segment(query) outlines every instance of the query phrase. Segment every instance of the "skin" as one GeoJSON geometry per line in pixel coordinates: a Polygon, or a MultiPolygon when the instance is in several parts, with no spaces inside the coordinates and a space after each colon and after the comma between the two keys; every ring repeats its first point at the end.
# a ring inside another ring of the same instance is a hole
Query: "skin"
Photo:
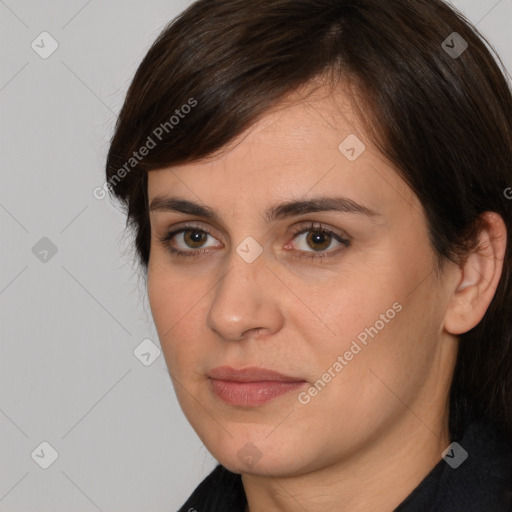
{"type": "Polygon", "coordinates": [[[305,98],[297,93],[261,119],[213,158],[149,172],[148,186],[149,203],[159,194],[195,201],[218,211],[220,222],[189,214],[158,210],[150,212],[152,235],[147,285],[150,306],[168,368],[184,415],[213,456],[228,469],[241,474],[250,512],[298,511],[323,512],[345,509],[352,512],[391,511],[403,501],[437,463],[450,442],[448,430],[448,392],[457,355],[458,335],[472,328],[483,317],[499,282],[507,233],[500,217],[488,212],[481,238],[483,249],[474,252],[462,267],[445,261],[441,277],[434,272],[434,254],[428,240],[425,214],[416,196],[368,139],[354,114],[348,97],[340,91],[335,97],[318,88],[305,98]],[[212,391],[206,372],[222,364],[240,368],[254,366],[271,369],[308,381],[300,391],[308,390],[350,347],[353,340],[366,328],[372,326],[397,302],[403,307],[307,404],[300,403],[297,390],[254,408],[226,405],[212,391]],[[267,222],[262,214],[269,206],[285,201],[324,195],[346,196],[378,213],[374,218],[355,213],[315,212],[267,222]],[[292,231],[311,220],[351,240],[346,247],[327,235],[319,241],[292,231]],[[356,134],[367,148],[355,161],[349,161],[337,147],[350,134],[356,134]],[[202,239],[178,234],[165,244],[156,238],[187,223],[212,231],[202,239]],[[247,263],[235,250],[250,235],[264,251],[253,263],[247,263]],[[187,251],[205,251],[196,258],[173,256],[168,246],[187,251]],[[240,449],[251,450],[257,460],[251,466],[237,455],[240,449]],[[332,254],[320,261],[306,258],[319,252],[332,254]]]}

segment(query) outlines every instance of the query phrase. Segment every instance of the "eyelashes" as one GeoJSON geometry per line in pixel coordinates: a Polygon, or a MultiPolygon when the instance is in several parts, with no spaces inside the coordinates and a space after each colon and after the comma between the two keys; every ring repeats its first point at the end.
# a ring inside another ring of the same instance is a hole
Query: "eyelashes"
{"type": "MultiPolygon", "coordinates": [[[[322,246],[320,251],[314,249],[310,251],[306,250],[292,250],[292,257],[314,260],[322,259],[333,256],[350,246],[351,243],[349,239],[330,228],[320,223],[309,222],[296,227],[292,234],[294,240],[301,235],[311,233],[303,239],[307,243],[317,244],[322,246]],[[332,245],[333,240],[339,244],[338,249],[326,251],[324,250],[332,245]]],[[[192,247],[188,246],[188,250],[179,249],[170,244],[179,236],[183,234],[182,242],[188,238],[188,243],[193,245],[197,243],[201,244],[206,242],[208,237],[216,238],[208,229],[196,224],[190,224],[182,227],[176,230],[169,230],[161,236],[157,236],[158,241],[174,256],[180,258],[196,258],[200,257],[209,251],[201,247],[192,247]],[[194,237],[199,238],[199,240],[194,240],[194,237]]]]}

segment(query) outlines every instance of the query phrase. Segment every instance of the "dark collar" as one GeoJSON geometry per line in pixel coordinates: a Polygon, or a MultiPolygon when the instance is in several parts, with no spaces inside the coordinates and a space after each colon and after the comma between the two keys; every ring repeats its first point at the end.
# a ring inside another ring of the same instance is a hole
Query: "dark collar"
{"type": "Polygon", "coordinates": [[[479,421],[471,421],[463,435],[452,447],[412,493],[396,508],[395,512],[512,512],[512,440],[497,428],[479,421]]]}
{"type": "MultiPolygon", "coordinates": [[[[479,421],[472,421],[468,426],[459,440],[454,440],[464,451],[455,445],[403,502],[393,512],[512,512],[512,442],[501,430],[479,421]],[[453,468],[465,457],[465,451],[468,457],[457,467],[453,468]]],[[[243,512],[247,503],[240,475],[231,472],[219,464],[199,485],[178,512],[188,512],[192,510],[203,512],[243,512]]]]}

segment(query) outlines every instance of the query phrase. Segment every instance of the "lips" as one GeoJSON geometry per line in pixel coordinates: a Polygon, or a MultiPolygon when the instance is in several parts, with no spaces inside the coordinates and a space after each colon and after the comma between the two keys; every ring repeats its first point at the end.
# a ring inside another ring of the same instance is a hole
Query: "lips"
{"type": "Polygon", "coordinates": [[[307,382],[297,377],[288,376],[272,370],[252,367],[238,370],[225,366],[216,368],[209,372],[211,388],[215,395],[227,404],[244,407],[253,407],[258,406],[283,395],[288,395],[304,386],[307,382]]]}
{"type": "Polygon", "coordinates": [[[232,368],[228,366],[223,366],[215,368],[209,372],[208,376],[213,379],[220,380],[238,382],[304,382],[304,379],[288,376],[272,370],[254,367],[250,367],[238,370],[232,368]]]}

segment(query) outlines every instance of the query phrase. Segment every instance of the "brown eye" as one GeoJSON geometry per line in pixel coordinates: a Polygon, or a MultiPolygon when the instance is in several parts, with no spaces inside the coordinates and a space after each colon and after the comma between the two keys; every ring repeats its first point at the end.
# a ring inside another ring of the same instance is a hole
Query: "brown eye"
{"type": "Polygon", "coordinates": [[[186,245],[191,248],[200,248],[206,241],[209,234],[201,230],[193,229],[188,229],[183,231],[183,239],[186,245]]]}
{"type": "Polygon", "coordinates": [[[195,226],[191,226],[172,231],[166,233],[162,236],[157,237],[166,249],[176,256],[189,256],[196,257],[205,252],[208,247],[217,247],[219,246],[205,245],[209,236],[213,241],[216,238],[207,230],[195,226]]]}
{"type": "Polygon", "coordinates": [[[324,231],[320,230],[315,231],[311,230],[307,236],[306,239],[307,244],[315,251],[321,251],[327,249],[331,243],[332,239],[332,235],[324,231]]]}
{"type": "Polygon", "coordinates": [[[346,238],[340,234],[319,223],[310,223],[306,225],[299,226],[294,233],[293,243],[287,245],[288,250],[292,244],[295,248],[293,257],[299,257],[319,260],[336,255],[351,245],[351,241],[350,237],[346,238]],[[330,250],[326,250],[332,247],[334,242],[335,246],[330,250]]]}
{"type": "Polygon", "coordinates": [[[329,230],[320,227],[310,226],[295,233],[295,238],[299,241],[294,243],[300,252],[325,252],[332,244],[334,242],[341,246],[349,246],[349,241],[329,230]]]}

